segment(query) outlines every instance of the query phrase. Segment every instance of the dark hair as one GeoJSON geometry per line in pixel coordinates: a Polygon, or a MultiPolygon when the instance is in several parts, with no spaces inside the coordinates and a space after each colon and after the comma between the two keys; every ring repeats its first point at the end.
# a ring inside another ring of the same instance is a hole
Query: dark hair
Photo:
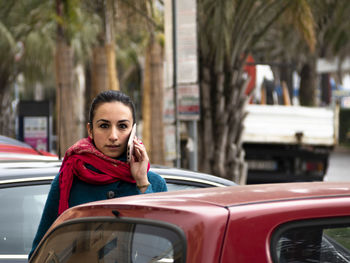
{"type": "Polygon", "coordinates": [[[93,100],[90,107],[89,118],[89,122],[92,128],[92,124],[93,118],[95,114],[96,108],[100,105],[104,103],[113,102],[118,101],[116,102],[120,102],[129,107],[132,113],[133,123],[136,123],[135,107],[133,102],[129,96],[124,93],[120,91],[110,90],[106,90],[108,91],[103,91],[96,96],[93,100]]]}

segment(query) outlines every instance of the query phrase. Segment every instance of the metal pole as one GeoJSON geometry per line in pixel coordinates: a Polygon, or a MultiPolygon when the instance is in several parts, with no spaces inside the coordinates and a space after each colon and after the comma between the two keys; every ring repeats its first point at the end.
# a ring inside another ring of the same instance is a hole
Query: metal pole
{"type": "Polygon", "coordinates": [[[176,167],[179,168],[181,167],[181,160],[180,139],[180,131],[179,127],[178,110],[178,104],[177,83],[177,56],[176,47],[177,49],[176,40],[177,42],[176,33],[176,0],[172,0],[172,19],[173,23],[172,27],[173,35],[173,84],[174,96],[175,126],[175,133],[176,139],[175,137],[176,149],[176,167]]]}
{"type": "Polygon", "coordinates": [[[198,169],[198,146],[197,125],[197,121],[193,120],[188,122],[189,143],[188,145],[189,153],[189,166],[190,170],[197,171],[198,169]]]}

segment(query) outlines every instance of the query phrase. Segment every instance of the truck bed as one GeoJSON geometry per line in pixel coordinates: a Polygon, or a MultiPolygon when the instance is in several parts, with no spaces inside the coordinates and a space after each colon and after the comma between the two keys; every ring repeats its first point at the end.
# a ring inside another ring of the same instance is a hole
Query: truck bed
{"type": "Polygon", "coordinates": [[[246,107],[248,114],[244,122],[243,143],[256,143],[297,144],[308,145],[329,146],[333,146],[337,140],[336,125],[335,115],[333,110],[329,108],[323,108],[295,106],[269,105],[256,105],[250,104],[246,107]]]}

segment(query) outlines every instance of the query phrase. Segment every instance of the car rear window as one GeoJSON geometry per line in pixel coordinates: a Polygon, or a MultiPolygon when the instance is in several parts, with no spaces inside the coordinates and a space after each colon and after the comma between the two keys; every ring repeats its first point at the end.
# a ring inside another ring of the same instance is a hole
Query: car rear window
{"type": "Polygon", "coordinates": [[[50,185],[36,185],[15,187],[1,188],[0,195],[0,209],[1,213],[0,220],[0,255],[19,254],[28,254],[32,247],[32,241],[37,229],[50,185]]]}
{"type": "Polygon", "coordinates": [[[56,228],[44,241],[33,255],[30,262],[68,262],[82,262],[86,263],[93,262],[102,262],[106,263],[125,262],[136,263],[151,262],[168,263],[172,262],[176,263],[185,262],[185,258],[186,250],[184,234],[180,229],[172,225],[146,220],[142,220],[110,218],[86,218],[70,221],[65,223],[56,228]]]}
{"type": "Polygon", "coordinates": [[[274,233],[271,244],[271,250],[274,262],[283,263],[302,262],[341,263],[350,262],[350,218],[331,218],[329,219],[301,221],[286,224],[281,227],[274,233]]]}

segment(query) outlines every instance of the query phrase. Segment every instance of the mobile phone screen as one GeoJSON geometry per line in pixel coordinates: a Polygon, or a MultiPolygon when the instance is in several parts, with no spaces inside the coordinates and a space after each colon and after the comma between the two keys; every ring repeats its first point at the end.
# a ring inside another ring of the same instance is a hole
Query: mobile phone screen
{"type": "Polygon", "coordinates": [[[133,141],[136,134],[136,124],[134,124],[131,132],[129,138],[127,146],[127,162],[130,163],[132,154],[133,154],[133,141]]]}

